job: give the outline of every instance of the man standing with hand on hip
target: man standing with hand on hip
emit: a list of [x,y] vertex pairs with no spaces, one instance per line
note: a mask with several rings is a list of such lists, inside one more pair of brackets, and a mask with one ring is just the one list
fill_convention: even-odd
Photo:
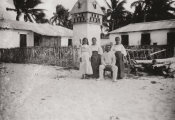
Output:
[[100,75],[99,79],[96,80],[103,80],[104,79],[103,72],[104,74],[104,69],[107,69],[105,68],[110,69],[111,69],[113,73],[113,77],[112,75],[113,79],[113,81],[116,82],[117,80],[118,67],[116,65],[116,58],[113,52],[111,52],[111,47],[112,46],[108,45],[105,47],[105,51],[102,55],[101,59],[101,63],[102,63],[99,68],[99,77]]

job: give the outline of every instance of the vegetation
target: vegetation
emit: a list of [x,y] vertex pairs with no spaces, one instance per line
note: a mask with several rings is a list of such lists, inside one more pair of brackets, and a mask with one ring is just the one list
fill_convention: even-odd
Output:
[[46,18],[45,20],[45,14],[43,12],[44,9],[36,9],[35,7],[43,2],[39,1],[41,0],[13,0],[13,1],[15,8],[6,8],[7,11],[12,11],[16,12],[17,16],[16,14],[16,20],[19,21],[22,14],[24,14],[24,21],[34,22],[35,21],[40,23],[44,22],[48,22]]
[[102,26],[109,28],[108,31],[111,31],[118,28],[126,25],[130,23],[134,23],[145,22],[161,20],[174,19],[175,19],[175,0],[138,0],[134,2],[131,4],[131,8],[134,8],[134,13],[132,13],[126,10],[124,6],[126,4],[126,0],[110,0],[110,2],[109,2],[106,0],[103,1],[106,2],[106,3],[109,9],[104,8],[106,7],[101,7],[101,8],[105,15],[104,14],[103,20],[103,24]]
[[173,4],[175,3],[175,1],[173,0],[138,0],[134,2],[131,5],[131,7],[134,7],[135,9],[133,17],[133,22],[137,22],[152,21],[162,20],[173,19],[175,18],[175,8]]
[[118,28],[128,24],[129,23],[130,23],[132,16],[132,14],[128,11],[125,9],[124,5],[126,4],[126,0],[111,0],[110,3],[106,0],[104,0],[108,6],[109,9],[106,10],[103,6],[102,9],[103,10],[105,14],[103,20],[103,25],[107,26],[109,27],[109,31],[111,31]]
[[[132,13],[126,10],[124,6],[126,4],[126,0],[109,0],[111,1],[104,0],[108,7],[108,10],[104,7],[101,8],[105,14],[103,18],[103,26],[108,29],[107,30],[107,31],[111,31],[118,28],[126,25],[133,22],[134,23],[152,21],[160,20],[173,19],[175,18],[175,0],[138,0],[134,2],[131,4],[131,8],[134,8],[134,13]],[[44,23],[49,22],[52,24],[61,26],[66,27],[72,29],[73,27],[68,9],[64,8],[65,7],[59,4],[56,6],[56,10],[53,14],[53,17],[50,18],[50,21],[45,18],[45,16],[44,9],[37,9],[36,6],[42,3],[41,0],[13,0],[13,1],[15,8],[7,8],[7,11],[12,11],[16,12],[16,19],[18,22],[23,13],[24,17],[24,21],[34,22],[39,23]]]
[[68,9],[65,9],[64,6],[63,6],[59,4],[59,5],[56,6],[56,12],[52,14],[55,16],[51,17],[50,22],[52,24],[53,24],[65,27],[72,29],[73,27],[70,17]]

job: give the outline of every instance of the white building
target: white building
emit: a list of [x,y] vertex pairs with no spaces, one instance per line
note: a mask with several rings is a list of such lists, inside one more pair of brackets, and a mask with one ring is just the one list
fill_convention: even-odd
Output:
[[132,46],[139,45],[166,45],[175,46],[175,20],[163,20],[161,21],[149,22],[130,24],[128,25],[115,30],[111,32],[110,33],[110,41],[114,42],[115,41],[115,37],[120,37],[122,41],[123,44],[126,45]]
[[80,45],[80,41],[81,39],[81,42],[84,37],[88,38],[89,42],[90,45],[91,43],[91,39],[94,37],[96,37],[98,41],[97,42],[99,45],[100,43],[100,39],[101,29],[102,19],[103,13],[100,6],[99,5],[96,0],[78,0],[72,9],[71,12],[73,24],[73,45]]
[[65,46],[72,45],[72,41],[73,31],[63,27],[58,26],[54,26],[47,24],[39,24],[24,22],[19,21],[7,20],[1,19],[0,22],[0,48],[10,48],[23,47],[42,46],[52,47],[55,46]]

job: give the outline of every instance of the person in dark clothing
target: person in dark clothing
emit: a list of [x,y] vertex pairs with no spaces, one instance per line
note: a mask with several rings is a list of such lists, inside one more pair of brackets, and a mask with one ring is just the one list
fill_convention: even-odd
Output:
[[92,37],[92,42],[91,49],[92,53],[91,60],[91,64],[93,72],[92,78],[93,77],[94,78],[98,78],[99,76],[99,67],[101,63],[101,55],[103,52],[103,51],[100,45],[97,45],[97,41],[95,37],[93,39]]
[[116,58],[116,65],[118,68],[118,77],[116,78],[120,79],[123,79],[125,75],[124,72],[124,58],[125,58],[127,54],[126,50],[123,45],[122,45],[119,37],[116,37],[115,40],[116,44],[114,46],[113,44],[112,50],[115,54]]

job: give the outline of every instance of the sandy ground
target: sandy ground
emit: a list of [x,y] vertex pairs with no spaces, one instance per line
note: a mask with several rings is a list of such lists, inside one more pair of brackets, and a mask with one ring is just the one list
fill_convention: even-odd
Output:
[[83,80],[79,79],[81,75],[78,71],[74,70],[65,70],[59,67],[55,66],[51,66],[15,64],[3,64],[7,69],[5,74],[1,74],[0,80],[1,84],[1,89],[0,93],[1,97],[0,112],[0,120],[175,120],[175,79],[165,79],[162,77],[143,77],[127,78],[118,82],[114,83],[109,79],[101,81],[89,80]]

